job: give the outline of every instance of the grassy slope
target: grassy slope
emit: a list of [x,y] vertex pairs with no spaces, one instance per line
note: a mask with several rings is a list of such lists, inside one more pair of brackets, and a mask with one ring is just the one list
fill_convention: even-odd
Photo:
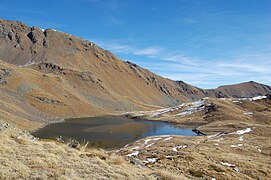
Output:
[[[216,106],[215,110],[208,113],[204,110],[176,119],[172,119],[166,114],[152,120],[158,120],[169,121],[186,124],[194,124],[195,121],[204,123],[206,124],[198,128],[198,129],[207,134],[213,134],[221,132],[234,132],[251,127],[252,131],[241,135],[235,134],[230,134],[211,138],[211,136],[189,137],[171,136],[169,140],[165,140],[169,137],[160,137],[161,139],[150,138],[143,139],[136,142],[118,152],[120,154],[124,156],[135,151],[139,151],[138,159],[144,161],[148,158],[158,158],[157,162],[146,164],[150,167],[183,174],[190,178],[209,179],[213,178],[220,179],[269,179],[271,173],[270,168],[271,143],[270,138],[271,134],[270,130],[271,126],[271,100],[265,99],[264,100],[235,102],[229,100],[215,99],[206,99],[205,104],[214,103]],[[221,164],[222,162],[236,165],[233,167],[229,167],[225,165]],[[253,115],[245,115],[246,112],[253,112]],[[151,139],[146,144],[145,139]],[[179,146],[175,152],[173,148]],[[175,112],[170,112],[171,116]]]
[[109,179],[155,179],[151,174],[150,176],[151,171],[145,168],[141,169],[129,164],[120,157],[113,154],[109,155],[108,153],[101,150],[93,150],[81,148],[81,150],[74,149],[62,144],[58,144],[54,142],[46,141],[32,141],[33,137],[17,128],[11,127],[4,127],[5,124],[0,123],[0,147],[1,145],[0,154],[1,154],[0,159],[1,162],[0,167],[0,175],[1,179]]

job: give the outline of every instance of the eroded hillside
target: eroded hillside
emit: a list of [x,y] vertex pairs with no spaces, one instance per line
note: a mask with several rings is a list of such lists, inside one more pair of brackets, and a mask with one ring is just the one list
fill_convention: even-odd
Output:
[[[171,106],[205,97],[247,97],[271,93],[271,87],[252,82],[231,86],[220,87],[213,90],[204,90],[190,85],[182,81],[174,81],[164,78],[149,71],[131,62],[126,62],[120,59],[110,52],[99,47],[93,43],[79,38],[69,34],[50,29],[45,30],[35,27],[30,27],[20,22],[0,20],[0,58],[4,61],[18,66],[22,68],[27,68],[37,70],[45,76],[55,76],[64,86],[68,85],[73,88],[73,94],[84,99],[84,103],[96,107],[93,109],[107,109],[111,111],[135,110],[153,108],[153,106]],[[76,105],[72,101],[70,104]]]

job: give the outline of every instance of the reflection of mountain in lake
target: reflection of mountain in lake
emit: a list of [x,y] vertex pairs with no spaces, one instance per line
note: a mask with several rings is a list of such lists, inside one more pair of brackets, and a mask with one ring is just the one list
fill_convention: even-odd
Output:
[[115,148],[123,146],[129,143],[145,137],[157,135],[164,135],[168,134],[181,135],[186,135],[191,136],[196,135],[189,129],[184,129],[176,127],[170,124],[161,122],[143,121],[127,119],[122,117],[93,117],[91,118],[70,119],[61,123],[51,124],[35,132],[35,136],[42,138],[47,138],[54,139],[60,136],[62,136],[64,140],[74,139],[80,141],[89,141],[90,146],[100,147],[105,148]]

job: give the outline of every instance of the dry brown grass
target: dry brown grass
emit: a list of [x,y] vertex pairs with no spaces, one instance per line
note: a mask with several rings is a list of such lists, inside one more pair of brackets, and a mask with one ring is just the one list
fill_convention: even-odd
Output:
[[187,178],[185,176],[176,174],[175,173],[163,170],[157,170],[156,173],[159,177],[161,180],[187,180]]
[[0,180],[11,179],[154,179],[153,175],[151,175],[151,171],[146,168],[140,169],[128,163],[120,156],[113,154],[109,154],[103,150],[89,149],[78,150],[67,146],[68,145],[56,143],[52,141],[32,141],[32,136],[14,127],[0,129]]
[[[217,110],[210,113],[206,119],[209,123],[198,128],[205,133],[212,134],[223,132],[234,132],[248,128],[252,128],[251,132],[239,135],[237,134],[228,134],[211,138],[204,136],[189,137],[185,136],[171,136],[171,139],[166,141],[167,136],[155,141],[153,140],[146,144],[145,139],[153,139],[150,137],[145,138],[131,144],[127,147],[122,149],[118,153],[125,156],[135,151],[133,148],[138,147],[139,154],[136,158],[142,162],[146,161],[148,157],[154,157],[158,158],[156,162],[147,164],[147,166],[153,169],[164,169],[166,174],[170,172],[179,174],[181,172],[187,177],[194,179],[210,179],[214,178],[219,179],[269,179],[271,173],[270,166],[271,143],[270,138],[271,134],[270,130],[271,119],[270,100],[252,102],[248,101],[241,103],[237,103],[226,100],[209,98],[207,103],[211,102],[217,104]],[[193,114],[202,120],[204,114]],[[224,164],[225,162],[236,165],[234,167],[230,167]],[[252,112],[255,114],[245,116],[244,112]],[[183,146],[176,151],[172,149],[179,146]],[[256,111],[268,108],[270,108],[264,111]],[[190,116],[185,117],[187,120]]]

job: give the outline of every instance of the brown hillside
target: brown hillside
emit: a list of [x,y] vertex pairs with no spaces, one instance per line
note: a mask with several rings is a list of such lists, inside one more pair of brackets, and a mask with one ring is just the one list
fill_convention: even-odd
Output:
[[[0,58],[6,62],[22,66],[28,66],[44,73],[53,73],[79,85],[78,88],[82,85],[89,91],[103,91],[113,97],[117,96],[118,99],[123,96],[131,98],[141,102],[160,105],[170,105],[178,103],[175,99],[183,101],[188,101],[191,99],[189,95],[183,95],[181,91],[176,90],[176,82],[161,77],[130,62],[124,62],[110,52],[99,47],[92,43],[68,34],[49,29],[42,31],[41,29],[34,27],[31,28],[19,22],[8,21],[0,20]],[[89,92],[84,91],[81,93],[89,94],[94,92]],[[198,96],[204,96],[201,92]],[[188,88],[194,89],[194,87],[190,86]]]
[[264,95],[270,93],[271,93],[271,87],[266,85],[251,81],[247,82],[231,85],[221,86],[213,90],[217,93],[223,94],[226,97],[252,97]]
[[22,112],[25,116],[17,115],[29,119],[49,119],[44,117],[50,115],[53,119],[57,118],[87,116],[109,113],[117,111],[127,111],[143,109],[146,110],[157,108],[160,106],[171,106],[201,98],[206,96],[213,97],[245,97],[259,95],[264,95],[271,92],[270,87],[252,82],[229,86],[220,87],[214,90],[204,90],[190,85],[181,81],[176,82],[162,77],[151,72],[131,62],[125,62],[114,55],[110,52],[99,47],[93,43],[68,34],[50,29],[43,30],[36,27],[29,27],[20,22],[8,21],[0,19],[0,59],[4,60],[0,62],[0,92],[3,110],[10,113],[16,108],[23,109],[17,112]]

